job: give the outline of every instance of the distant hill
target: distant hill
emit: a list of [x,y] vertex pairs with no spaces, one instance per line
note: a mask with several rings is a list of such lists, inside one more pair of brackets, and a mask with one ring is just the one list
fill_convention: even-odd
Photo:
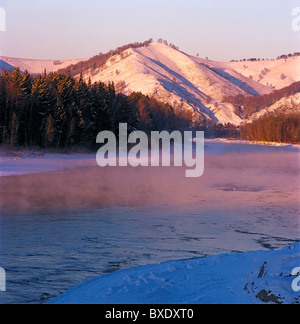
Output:
[[14,66],[11,65],[4,61],[0,59],[0,72],[4,70],[8,70],[9,71],[14,69]]
[[100,68],[90,68],[83,73],[84,80],[91,79],[92,83],[99,81],[106,82],[114,81],[117,88],[126,94],[136,91],[151,95],[164,102],[187,109],[191,109],[198,115],[224,123],[240,124],[243,120],[243,116],[237,112],[237,107],[233,104],[224,102],[224,97],[241,95],[246,96],[269,94],[275,90],[287,86],[300,79],[298,66],[300,66],[300,57],[294,57],[270,61],[242,62],[217,62],[190,56],[164,44],[158,43],[151,43],[146,46],[131,48],[111,57]]
[[45,69],[49,72],[55,72],[70,65],[79,63],[83,59],[61,60],[39,60],[31,59],[13,58],[0,56],[0,69],[2,64],[8,66],[3,68],[10,70],[15,67],[19,67],[23,73],[26,69],[31,74],[36,74],[43,73]]

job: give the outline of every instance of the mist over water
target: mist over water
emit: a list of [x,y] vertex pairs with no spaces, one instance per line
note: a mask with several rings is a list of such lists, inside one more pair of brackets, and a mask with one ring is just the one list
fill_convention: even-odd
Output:
[[105,273],[140,265],[178,259],[237,251],[280,248],[300,239],[299,149],[294,147],[287,148],[217,143],[207,143],[205,150],[205,172],[201,178],[185,178],[185,167],[138,167],[84,167],[39,174],[0,178],[0,204],[1,208],[0,225],[1,245],[0,266],[6,269],[8,278],[7,293],[0,295],[0,302],[42,302],[63,292],[76,284]]
[[[96,208],[112,206],[130,206],[200,204],[206,208],[230,206],[237,197],[237,192],[256,192],[258,197],[263,196],[262,192],[276,193],[283,192],[290,193],[290,199],[286,199],[290,203],[297,198],[292,192],[299,190],[299,150],[287,149],[260,148],[242,145],[218,144],[219,147],[206,148],[204,176],[197,178],[185,178],[186,167],[104,167],[85,167],[53,172],[0,178],[0,199],[1,214],[62,212],[63,211],[77,211],[81,208]],[[235,195],[227,195],[226,200],[219,201],[220,196],[225,194],[221,191],[236,191]],[[277,201],[272,194],[271,200]],[[240,204],[234,205],[238,207],[245,207]],[[249,194],[249,204],[252,199]]]

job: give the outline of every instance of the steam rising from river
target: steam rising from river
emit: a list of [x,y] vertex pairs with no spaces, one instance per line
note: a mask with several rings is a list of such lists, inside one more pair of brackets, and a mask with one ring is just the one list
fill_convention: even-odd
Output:
[[299,207],[299,151],[269,150],[262,149],[250,150],[234,150],[219,151],[208,150],[205,155],[205,168],[204,175],[200,178],[185,178],[185,169],[180,167],[108,167],[104,168],[96,167],[86,167],[48,173],[0,178],[0,199],[1,213],[22,213],[35,212],[40,213],[68,211],[73,212],[79,209],[98,208],[106,206],[173,205],[197,205],[203,209],[242,208],[254,206],[260,202],[290,206]]

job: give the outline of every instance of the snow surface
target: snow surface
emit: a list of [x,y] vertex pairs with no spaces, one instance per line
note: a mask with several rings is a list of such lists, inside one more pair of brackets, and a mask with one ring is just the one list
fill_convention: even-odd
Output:
[[[219,63],[221,68],[229,71],[233,70],[242,75],[248,78],[252,76],[254,81],[271,88],[273,87],[277,90],[285,87],[295,82],[300,81],[300,57],[293,57],[286,59],[282,59],[259,61],[253,62],[249,61],[243,62],[239,62]],[[282,78],[282,73],[286,77]]]
[[58,60],[60,64],[54,64],[56,60],[39,60],[31,59],[15,58],[0,56],[0,61],[1,61],[10,65],[7,66],[15,67],[19,67],[22,72],[23,70],[23,73],[26,69],[29,73],[34,74],[43,73],[45,69],[46,69],[48,73],[51,72],[55,72],[59,70],[67,67],[71,65],[74,65],[82,61],[84,61],[87,59],[78,59],[62,60]]
[[300,293],[293,291],[292,284],[296,277],[291,275],[294,268],[299,267],[300,263],[300,243],[296,243],[279,251],[260,251],[241,253],[234,253],[187,260],[182,260],[167,262],[157,265],[144,266],[121,271],[96,278],[73,288],[64,294],[48,303],[53,304],[190,304],[210,304],[214,303],[223,304],[237,304],[280,303],[291,304],[300,302]]
[[23,153],[0,154],[0,177],[21,175],[30,174],[42,173],[67,169],[78,167],[94,166],[96,165],[95,154],[81,154],[77,153],[69,154],[42,154],[35,152],[27,152],[29,153],[21,152]]

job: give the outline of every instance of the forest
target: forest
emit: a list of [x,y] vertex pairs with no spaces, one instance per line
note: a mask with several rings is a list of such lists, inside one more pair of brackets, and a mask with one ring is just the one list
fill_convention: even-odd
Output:
[[0,76],[0,144],[7,144],[26,147],[31,146],[38,146],[44,148],[64,148],[77,146],[94,147],[97,135],[100,131],[107,130],[117,133],[120,123],[127,123],[129,132],[138,129],[147,132],[154,130],[179,130],[187,129],[191,126],[192,114],[172,107],[140,93],[133,93],[129,96],[116,92],[114,83],[105,84],[100,82],[94,84],[84,82],[81,76],[77,81],[72,76],[61,73],[40,74],[32,77],[26,70],[23,75],[18,67],[11,72],[5,71]]
[[250,123],[244,124],[241,128],[241,138],[247,140],[253,141],[274,142],[285,143],[300,144],[300,114],[298,113],[284,114],[273,114],[262,117],[257,120]]

